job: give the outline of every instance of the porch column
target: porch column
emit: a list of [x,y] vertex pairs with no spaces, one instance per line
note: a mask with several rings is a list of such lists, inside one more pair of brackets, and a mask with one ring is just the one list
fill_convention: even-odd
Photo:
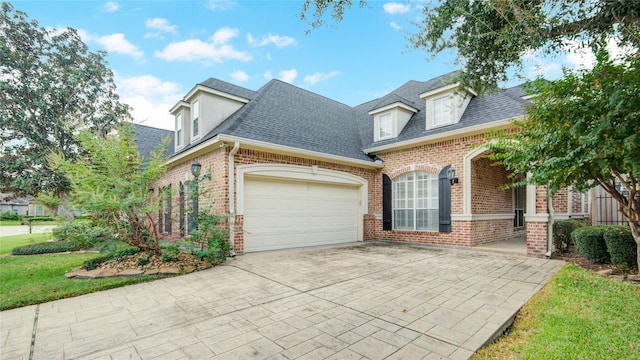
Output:
[[525,216],[527,239],[527,256],[538,257],[543,257],[547,256],[547,252],[551,250],[548,243],[549,233],[549,219],[547,195],[547,186],[527,185],[526,210]]

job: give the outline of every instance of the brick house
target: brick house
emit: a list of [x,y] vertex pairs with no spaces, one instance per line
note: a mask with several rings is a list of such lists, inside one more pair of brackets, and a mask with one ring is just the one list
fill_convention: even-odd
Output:
[[[197,204],[201,209],[210,207],[217,214],[228,214],[229,240],[234,250],[239,253],[295,247],[375,240],[382,240],[467,247],[518,237],[526,237],[527,255],[544,256],[551,249],[549,239],[550,203],[555,204],[554,218],[585,216],[585,198],[568,191],[556,194],[552,202],[548,201],[545,187],[535,186],[504,190],[502,185],[509,183],[511,174],[488,159],[486,145],[490,129],[509,129],[511,120],[523,116],[528,97],[519,86],[479,98],[472,90],[460,90],[451,80],[455,72],[427,81],[410,81],[383,97],[352,107],[277,80],[272,80],[254,91],[212,78],[196,85],[170,111],[175,117],[174,150],[169,162],[170,168],[158,186],[162,206],[159,214],[160,230],[166,238],[175,239],[188,235],[195,224],[190,210]],[[191,164],[198,162],[208,176],[197,182],[202,194],[195,200]]]

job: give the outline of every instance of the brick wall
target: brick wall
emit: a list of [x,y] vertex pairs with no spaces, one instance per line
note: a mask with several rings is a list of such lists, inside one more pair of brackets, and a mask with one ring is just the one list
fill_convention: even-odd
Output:
[[472,213],[477,214],[501,214],[513,212],[513,191],[510,189],[501,189],[502,186],[511,182],[508,176],[507,170],[502,166],[493,165],[493,161],[484,156],[480,156],[472,160],[472,182],[471,193],[472,199],[471,203],[472,207]]
[[526,226],[527,230],[527,256],[538,257],[545,257],[547,250],[547,228],[548,223],[544,222],[527,222]]

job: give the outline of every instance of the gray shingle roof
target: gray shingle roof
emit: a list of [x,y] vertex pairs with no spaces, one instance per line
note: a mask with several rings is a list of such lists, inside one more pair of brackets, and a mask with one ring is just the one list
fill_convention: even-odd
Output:
[[155,150],[158,145],[162,143],[163,139],[167,137],[171,139],[170,143],[165,153],[168,156],[174,153],[174,131],[161,129],[140,124],[133,124],[136,135],[136,144],[138,148],[138,151],[143,161],[151,156],[151,152]]
[[[390,144],[523,115],[526,102],[521,97],[525,92],[518,87],[502,91],[495,94],[472,98],[459,123],[430,130],[425,129],[425,102],[419,95],[450,84],[454,81],[457,73],[453,72],[427,81],[409,81],[385,96],[354,107],[349,106],[278,80],[272,80],[256,91],[250,90],[211,78],[200,84],[204,86],[248,99],[249,103],[245,105],[197,142],[179,151],[182,152],[218,135],[228,135],[360,160],[373,161],[362,150],[376,146]],[[398,102],[418,109],[397,138],[378,142],[373,141],[373,119],[368,112]]]
[[210,78],[198,84],[212,89],[232,95],[247,99],[252,99],[255,95],[255,91],[250,90],[215,78]]

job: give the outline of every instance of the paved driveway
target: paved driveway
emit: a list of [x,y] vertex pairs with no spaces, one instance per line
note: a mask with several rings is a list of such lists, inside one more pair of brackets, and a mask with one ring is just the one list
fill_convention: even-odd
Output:
[[466,359],[504,327],[519,309],[564,263],[557,261],[464,250],[382,243],[362,244],[248,254],[232,259],[222,266],[191,274],[8,311],[0,312],[2,359],[28,359],[31,351],[34,359],[380,359]]
[[[14,225],[16,226],[10,225],[12,226],[0,226],[0,237],[18,235],[29,234],[29,225]],[[46,233],[51,232],[53,228],[57,227],[59,225],[32,225],[31,233]]]

